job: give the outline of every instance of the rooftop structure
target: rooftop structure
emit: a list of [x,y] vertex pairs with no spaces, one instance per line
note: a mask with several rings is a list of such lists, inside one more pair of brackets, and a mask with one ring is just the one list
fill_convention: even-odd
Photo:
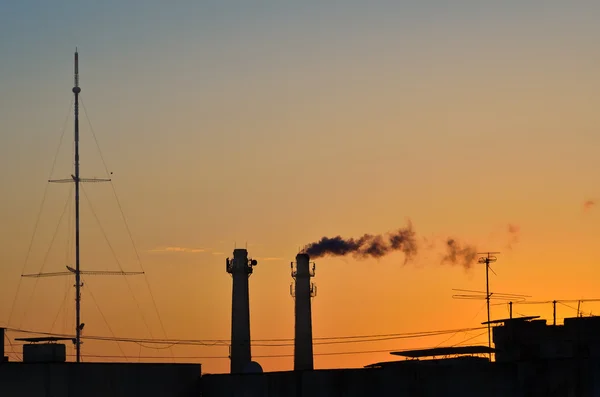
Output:
[[429,349],[410,350],[408,351],[392,352],[389,354],[413,358],[418,358],[442,356],[463,355],[488,354],[494,352],[494,349],[486,346],[468,346],[446,347],[440,347]]
[[600,317],[596,316],[590,317],[584,317],[564,318],[564,325],[547,325],[546,320],[538,319],[535,315],[525,318],[518,318],[497,320],[495,324],[501,324],[493,328],[493,337],[496,350],[496,361],[501,362],[559,358],[567,358],[588,357],[600,358]]

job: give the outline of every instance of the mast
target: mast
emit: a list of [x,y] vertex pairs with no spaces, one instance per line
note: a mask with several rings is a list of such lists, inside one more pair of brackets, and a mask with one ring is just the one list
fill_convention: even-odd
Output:
[[66,267],[67,271],[29,274],[24,274],[20,277],[47,277],[71,275],[75,274],[75,286],[76,316],[75,324],[76,330],[74,342],[76,347],[76,362],[81,363],[81,332],[84,325],[81,321],[81,288],[83,284],[81,281],[81,275],[107,275],[116,276],[143,275],[144,271],[138,272],[112,271],[81,271],[80,266],[80,184],[88,182],[110,182],[111,178],[81,178],[80,173],[79,150],[79,95],[81,91],[79,84],[78,57],[77,47],[74,54],[74,87],[71,89],[74,94],[74,173],[71,178],[59,179],[50,179],[49,182],[54,183],[75,183],[75,269],[67,265]]
[[80,274],[80,204],[79,196],[80,184],[79,155],[79,94],[82,90],[79,86],[78,59],[77,47],[74,56],[74,86],[72,90],[74,94],[74,161],[75,173],[73,177],[75,185],[75,269],[76,319],[76,338],[75,342],[76,348],[76,362],[80,363],[81,333],[81,320],[80,316],[81,306],[81,296],[80,289],[81,285]]

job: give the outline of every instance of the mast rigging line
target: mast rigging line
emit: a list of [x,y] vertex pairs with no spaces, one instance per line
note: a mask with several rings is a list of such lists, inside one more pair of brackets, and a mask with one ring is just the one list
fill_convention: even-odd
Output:
[[[115,335],[106,318],[94,296],[91,290],[88,285],[87,291],[90,295],[103,320],[109,331],[112,335],[114,337]],[[119,341],[115,341],[121,353],[126,359],[128,361],[127,357]]]
[[[160,324],[163,335],[167,337],[166,330],[161,316],[147,276],[144,269],[139,253],[129,226],[116,191],[114,183],[110,180],[110,184],[122,219],[124,223],[130,240],[136,256],[138,264],[144,275],[144,279],[150,295],[153,306]],[[82,98],[81,102],[87,122],[97,147],[99,154],[107,175],[110,175],[108,168],[98,141],[88,113]],[[145,319],[144,319],[150,335],[153,338],[151,329]],[[139,304],[136,298],[136,303],[143,317],[144,316]],[[131,288],[128,281],[127,282],[128,286],[131,292]],[[171,355],[173,356],[172,350]]]
[[[43,208],[47,198],[49,184],[47,181],[44,190],[34,225],[32,234],[21,270],[21,274],[24,271],[30,256],[39,225]],[[55,169],[58,156],[66,130],[68,121],[70,117],[74,102],[74,99],[71,99],[63,125],[59,141],[52,163],[49,175],[47,179],[50,180]],[[19,293],[22,281],[20,277],[19,279],[17,289],[14,295],[7,323],[10,324],[15,307],[17,297]]]
[[[47,260],[53,245],[59,232],[62,221],[67,211],[71,206],[71,201],[73,193],[73,186],[71,186],[69,193],[62,212],[55,229],[47,250],[44,256],[40,270],[42,272],[47,263]],[[25,318],[31,302],[33,298],[38,281],[36,280],[33,287],[25,306],[23,315],[19,323],[19,327],[21,326]]]

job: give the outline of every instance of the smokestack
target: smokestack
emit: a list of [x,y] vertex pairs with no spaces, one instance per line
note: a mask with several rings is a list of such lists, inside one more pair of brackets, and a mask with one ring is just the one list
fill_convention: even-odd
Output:
[[312,330],[311,305],[311,298],[316,296],[316,286],[309,281],[315,274],[315,263],[310,269],[310,256],[305,253],[301,253],[296,256],[296,267],[294,270],[294,263],[291,264],[292,270],[292,276],[295,280],[295,289],[291,291],[295,299],[295,328],[294,351],[294,370],[313,370],[313,353]]
[[231,325],[230,370],[231,373],[242,373],[251,361],[250,329],[249,286],[248,280],[253,271],[253,266],[256,266],[257,261],[248,258],[248,253],[246,249],[235,249],[233,253],[234,257],[232,260],[226,258],[226,266],[227,272],[231,274],[233,279],[232,300],[232,321]]

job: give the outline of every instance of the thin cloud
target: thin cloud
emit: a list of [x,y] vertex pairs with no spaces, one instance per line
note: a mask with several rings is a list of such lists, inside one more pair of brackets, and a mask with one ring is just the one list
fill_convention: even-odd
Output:
[[279,257],[259,257],[254,259],[262,261],[276,261],[283,260],[283,258]]
[[185,247],[169,246],[171,247],[158,248],[150,250],[150,252],[164,252],[183,253],[199,253],[206,252],[206,250],[205,249],[193,248]]

